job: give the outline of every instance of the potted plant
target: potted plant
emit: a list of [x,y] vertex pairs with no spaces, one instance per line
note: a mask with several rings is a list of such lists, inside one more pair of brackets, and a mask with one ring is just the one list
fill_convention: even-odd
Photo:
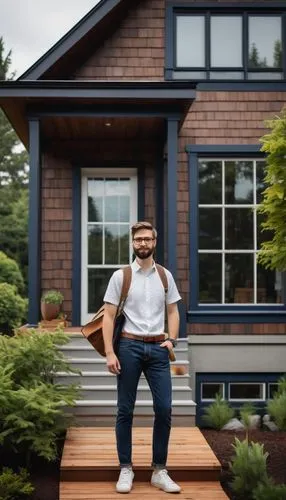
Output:
[[62,293],[56,290],[50,290],[43,293],[41,300],[41,312],[42,316],[45,321],[50,321],[58,318],[60,313],[62,304],[64,297]]

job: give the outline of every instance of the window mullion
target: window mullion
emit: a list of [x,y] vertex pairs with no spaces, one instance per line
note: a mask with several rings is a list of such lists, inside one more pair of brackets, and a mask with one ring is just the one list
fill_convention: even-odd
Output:
[[253,286],[254,290],[254,304],[257,304],[257,177],[256,160],[254,160],[253,163],[253,198],[254,208],[253,213],[254,221],[253,225],[254,237],[254,274],[253,278],[254,282]]
[[242,40],[243,56],[243,57],[244,79],[247,80],[248,74],[248,44],[249,40],[248,27],[248,13],[244,11],[243,16]]
[[210,75],[210,68],[211,52],[210,33],[210,22],[211,22],[210,18],[211,18],[210,12],[209,10],[206,14],[205,21],[205,51],[206,49],[205,58],[205,62],[207,75],[207,79],[209,79]]

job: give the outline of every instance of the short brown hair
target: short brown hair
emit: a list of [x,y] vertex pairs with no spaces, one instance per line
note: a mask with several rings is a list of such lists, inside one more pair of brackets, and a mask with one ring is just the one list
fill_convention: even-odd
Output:
[[133,225],[131,228],[132,239],[134,239],[134,237],[137,231],[144,229],[151,230],[154,238],[157,238],[157,230],[153,227],[151,223],[147,221],[140,221]]

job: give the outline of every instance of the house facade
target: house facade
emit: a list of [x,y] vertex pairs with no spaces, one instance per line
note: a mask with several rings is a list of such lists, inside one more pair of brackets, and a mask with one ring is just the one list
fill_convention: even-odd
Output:
[[173,273],[182,296],[180,337],[188,337],[193,394],[200,415],[204,405],[210,403],[218,391],[235,405],[249,400],[259,406],[272,396],[278,379],[286,370],[286,317],[284,276],[277,272],[266,271],[257,262],[257,253],[263,240],[269,236],[261,231],[261,216],[256,212],[264,187],[265,160],[259,140],[266,131],[265,121],[280,112],[286,102],[286,2],[265,1],[125,0],[102,0],[77,25],[16,81],[0,83],[0,105],[30,153],[29,280],[29,325],[36,325],[39,320],[39,304],[42,291],[53,288],[61,290],[65,298],[64,309],[74,327],[88,321],[99,306],[108,280],[114,270],[132,260],[129,229],[134,221],[146,219],[156,225],[159,235],[156,259]]

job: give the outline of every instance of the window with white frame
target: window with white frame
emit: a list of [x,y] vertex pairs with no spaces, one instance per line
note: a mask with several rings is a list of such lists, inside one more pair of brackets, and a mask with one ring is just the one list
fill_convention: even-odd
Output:
[[115,270],[130,263],[132,259],[130,228],[137,218],[137,182],[136,171],[131,169],[109,171],[104,171],[92,173],[84,170],[82,181],[82,320],[82,324],[88,321],[101,305],[108,281]]
[[220,159],[200,158],[198,162],[198,211],[199,230],[198,235],[199,282],[199,304],[210,305],[244,304],[249,305],[273,304],[282,303],[282,281],[280,273],[267,270],[257,262],[257,253],[261,246],[262,241],[270,237],[269,233],[263,231],[261,225],[263,218],[257,211],[265,185],[263,181],[265,162],[259,159],[236,158]]
[[214,401],[217,395],[220,395],[224,400],[225,396],[225,385],[224,383],[214,382],[203,382],[205,383],[201,383],[201,401],[204,402]]
[[231,382],[229,385],[229,394],[228,401],[264,401],[266,398],[265,387],[265,383],[251,383],[253,382],[245,383],[241,382],[237,383]]
[[210,79],[243,80],[280,80],[284,78],[283,71],[283,27],[281,11],[253,13],[249,11],[236,11],[222,14],[217,10],[198,11],[176,8],[174,16],[175,49],[173,57],[173,78]]

